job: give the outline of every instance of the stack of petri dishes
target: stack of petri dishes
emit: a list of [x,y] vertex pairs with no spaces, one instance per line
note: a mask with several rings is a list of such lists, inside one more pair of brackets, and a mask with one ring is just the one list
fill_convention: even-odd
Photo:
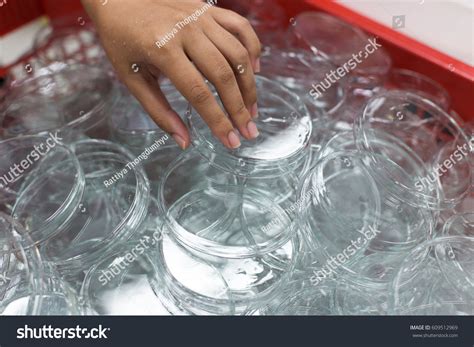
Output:
[[[188,119],[196,149],[185,154],[170,165],[161,182],[159,199],[165,219],[163,227],[163,238],[159,245],[159,268],[164,284],[158,291],[173,314],[245,314],[262,306],[275,296],[294,266],[299,247],[299,238],[296,231],[295,212],[296,187],[299,175],[307,164],[309,157],[309,142],[312,126],[307,110],[299,98],[288,90],[263,77],[257,77],[257,92],[259,96],[259,116],[256,121],[260,126],[261,135],[254,141],[244,142],[238,150],[228,150],[209,134],[209,130],[193,109]],[[178,182],[180,187],[174,188]]]

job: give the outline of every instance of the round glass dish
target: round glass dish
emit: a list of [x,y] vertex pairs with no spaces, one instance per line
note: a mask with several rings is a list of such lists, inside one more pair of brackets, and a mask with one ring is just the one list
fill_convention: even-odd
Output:
[[[413,250],[410,254],[406,256],[392,284],[391,291],[392,295],[390,307],[390,313],[400,315],[472,315],[474,311],[474,282],[472,282],[472,259],[474,259],[474,239],[469,237],[451,236],[437,238],[426,242]],[[465,272],[465,265],[471,267],[471,272]]]
[[348,24],[331,15],[321,12],[303,12],[296,17],[293,24],[290,29],[300,45],[305,46],[310,49],[316,54],[325,56],[339,68],[335,71],[339,76],[343,77],[349,74],[354,78],[352,82],[367,88],[372,88],[383,83],[387,76],[392,65],[390,57],[380,44],[376,43],[376,38],[370,38],[363,31],[356,27]]
[[[377,252],[389,252],[394,253],[404,252],[414,247],[429,237],[433,232],[434,217],[424,209],[412,206],[404,203],[399,194],[395,194],[380,183],[376,182],[380,196],[381,204],[380,216],[378,218],[378,233],[369,244],[369,250]],[[374,149],[376,148],[379,154],[377,157],[381,165],[388,166],[390,163],[383,157],[388,157],[396,159],[408,171],[416,170],[414,163],[410,162],[410,157],[407,150],[399,140],[384,132],[378,131],[372,143]],[[331,139],[321,151],[322,158],[336,152],[344,153],[357,150],[353,132],[344,132],[338,134]],[[369,161],[368,155],[361,153],[358,158],[364,163]]]
[[22,243],[25,248],[41,243],[57,234],[73,217],[81,201],[85,183],[84,175],[78,160],[72,151],[61,143],[54,135],[46,137],[38,136],[28,136],[11,139],[0,142],[0,153],[2,153],[2,160],[0,164],[0,196],[4,197],[1,202],[1,210],[12,215],[17,221],[23,225],[27,233],[18,235],[20,239],[26,238]]
[[[402,193],[407,204],[436,210],[454,207],[468,194],[471,184],[470,152],[472,145],[462,127],[454,118],[433,103],[414,94],[395,90],[379,94],[370,99],[363,112],[357,119],[354,129],[358,148],[368,153],[370,158],[369,165],[376,180],[381,184]],[[383,166],[376,157],[378,152],[374,145],[374,130],[387,133],[398,139],[404,146],[410,156],[410,160],[423,170],[418,173],[407,171],[405,163],[398,162],[390,153],[384,153],[393,165]],[[466,178],[461,181],[452,177],[461,177]]]
[[[304,102],[313,118],[321,117],[321,113],[332,115],[336,112],[345,100],[347,90],[347,86],[344,80],[339,80],[334,83],[326,81],[330,71],[336,68],[332,63],[320,55],[316,55],[304,50],[281,50],[274,48],[270,48],[265,50],[261,57],[262,75],[276,82],[279,82],[299,96]],[[320,110],[314,113],[313,110]]]
[[87,272],[81,291],[81,297],[83,298],[86,314],[91,315],[169,315],[168,311],[155,294],[154,287],[150,282],[154,281],[155,285],[160,286],[162,281],[159,277],[154,263],[157,244],[163,237],[159,231],[150,236],[145,236],[138,240],[122,244],[114,253],[102,258]]
[[90,137],[107,138],[109,134],[107,119],[110,109],[117,100],[117,89],[113,82],[101,68],[82,65],[72,65],[62,64],[52,69],[44,68],[37,72],[37,75],[12,84],[11,89],[0,111],[0,123],[2,130],[2,136],[8,138],[26,135],[48,134],[59,130],[61,136],[70,141],[84,134]]
[[345,260],[339,267],[349,270],[349,266],[354,260],[363,255],[375,235],[368,238],[367,233],[371,235],[377,230],[382,208],[381,196],[377,186],[363,162],[363,158],[357,152],[336,152],[320,160],[302,181],[298,198],[300,215],[298,219],[302,228],[322,252],[325,258],[335,257],[345,251]]
[[284,201],[292,199],[294,191],[291,184],[282,184],[279,192],[263,193],[268,188],[263,179],[251,179],[239,185],[236,177],[211,165],[194,151],[190,151],[179,157],[166,171],[161,182],[158,200],[167,225],[177,241],[186,246],[201,252],[224,257],[243,257],[273,251],[289,241],[295,230],[289,209],[283,209]]
[[36,248],[25,248],[24,245],[28,246],[33,242],[28,239],[28,234],[16,220],[4,213],[0,211],[0,315],[35,315],[40,313],[43,296],[41,294],[44,290],[44,275],[43,266],[40,254]]
[[[82,271],[86,270],[95,263],[96,259],[105,253],[112,251],[114,245],[133,236],[144,219],[149,205],[149,185],[142,167],[139,165],[133,166],[133,155],[123,148],[111,142],[95,140],[87,140],[76,143],[73,148],[84,173],[85,183],[82,199],[75,207],[74,214],[67,224],[58,229],[56,234],[40,244],[40,249],[46,260],[54,264],[62,275],[73,276]],[[25,195],[17,203],[14,213],[22,217],[22,221],[27,229],[34,230],[36,226],[35,220],[46,221],[50,214],[40,213],[36,207],[36,194]],[[55,204],[55,195],[46,195],[42,204]],[[39,181],[45,178],[40,176],[35,180]],[[31,187],[37,186],[33,180]]]
[[243,141],[240,148],[233,150],[227,149],[216,138],[212,136],[211,131],[194,109],[189,113],[188,120],[192,135],[193,144],[197,147],[199,152],[215,166],[239,176],[256,178],[271,177],[277,177],[285,172],[293,171],[306,160],[309,153],[309,144],[312,128],[311,118],[302,100],[296,95],[280,85],[261,76],[257,76],[256,81],[259,104],[259,116],[255,121],[261,135],[257,139],[250,141]]
[[245,314],[250,307],[254,309],[260,306],[264,306],[278,293],[281,286],[286,280],[291,272],[294,264],[295,251],[298,247],[298,239],[293,239],[279,249],[246,257],[233,258],[216,256],[184,248],[174,241],[165,230],[164,236],[159,245],[159,258],[157,262],[163,284],[163,288],[156,290],[165,298],[164,303],[171,303],[170,310],[175,313],[177,308],[178,314],[218,314],[222,315],[239,314]]

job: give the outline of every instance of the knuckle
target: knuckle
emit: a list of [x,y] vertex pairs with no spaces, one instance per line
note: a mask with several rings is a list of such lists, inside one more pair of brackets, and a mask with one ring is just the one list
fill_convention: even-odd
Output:
[[217,70],[217,74],[219,82],[225,85],[227,85],[232,84],[235,78],[234,73],[228,66],[219,66]]
[[211,93],[206,87],[199,84],[195,85],[191,88],[191,102],[195,104],[201,105],[206,103],[210,101],[212,97]]

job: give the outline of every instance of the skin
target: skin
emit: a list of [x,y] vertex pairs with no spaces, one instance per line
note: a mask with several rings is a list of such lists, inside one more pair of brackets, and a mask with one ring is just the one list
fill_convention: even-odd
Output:
[[[156,79],[162,74],[169,78],[176,87],[202,117],[216,137],[228,148],[238,148],[241,144],[239,134],[246,139],[255,139],[259,134],[253,119],[257,116],[256,89],[254,73],[259,72],[261,46],[257,36],[247,20],[234,12],[212,6],[195,20],[180,28],[176,34],[160,47],[156,44],[175,28],[177,23],[192,15],[204,6],[202,2],[195,0],[82,0],[84,7],[94,22],[106,52],[120,79],[137,99],[159,127],[171,135],[182,149],[190,145],[190,137],[186,126],[168,103]],[[205,78],[214,85],[224,106],[222,110],[206,83]],[[139,62],[139,73],[131,73],[131,67]]]

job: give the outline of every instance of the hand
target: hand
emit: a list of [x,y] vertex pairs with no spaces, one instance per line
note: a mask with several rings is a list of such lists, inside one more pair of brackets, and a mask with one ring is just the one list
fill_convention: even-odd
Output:
[[[83,0],[83,4],[96,26],[108,56],[116,70],[119,77],[161,129],[171,134],[181,148],[189,146],[190,140],[188,131],[182,120],[171,108],[160,88],[157,79],[161,73],[170,79],[203,118],[216,137],[228,148],[236,148],[240,146],[240,138],[234,126],[245,139],[252,139],[258,136],[258,131],[252,119],[257,116],[256,89],[254,73],[259,71],[260,42],[248,21],[244,18],[233,12],[193,0],[110,0],[106,2],[97,0]],[[204,80],[203,76],[214,85],[229,116],[221,108]],[[139,73],[131,73],[131,65],[139,62],[140,68]]]

